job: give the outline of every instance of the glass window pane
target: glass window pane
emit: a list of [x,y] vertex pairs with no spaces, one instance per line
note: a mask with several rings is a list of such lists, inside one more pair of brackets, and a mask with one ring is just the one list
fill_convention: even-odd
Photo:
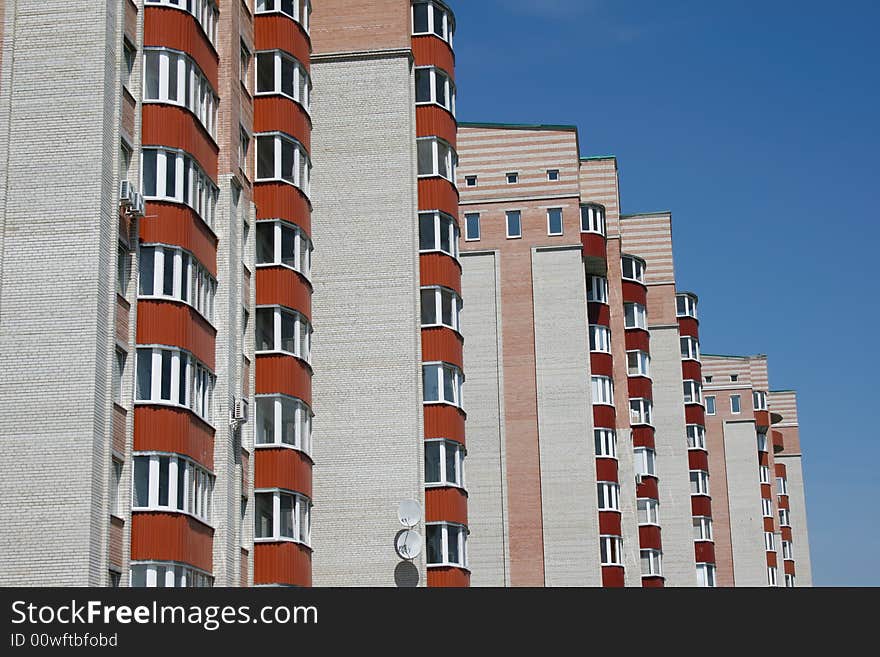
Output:
[[274,429],[275,399],[270,397],[258,397],[256,401],[256,444],[269,444],[274,443]]
[[158,505],[166,508],[169,504],[169,469],[170,457],[166,456],[160,456],[159,460]]
[[271,538],[273,533],[273,494],[269,493],[256,493],[255,496],[255,538]]
[[274,246],[275,222],[258,222],[256,225],[256,260],[257,264],[266,264],[274,262]]
[[444,395],[444,400],[451,403],[455,403],[455,389],[454,372],[449,368],[443,367],[443,373]]
[[294,518],[295,500],[294,496],[282,494],[280,497],[280,533],[282,537],[294,538]]
[[257,177],[261,179],[274,178],[276,174],[275,169],[275,138],[272,136],[262,136],[257,138],[256,147],[257,145]]
[[441,302],[442,324],[449,326],[453,326],[453,293],[443,290],[440,295],[441,297]]
[[423,68],[418,68],[415,73],[416,102],[431,102],[431,69]]
[[447,542],[448,548],[448,562],[457,564],[460,563],[459,554],[459,535],[462,530],[461,528],[449,526],[447,529],[447,534],[448,538]]
[[134,476],[134,494],[132,503],[134,507],[147,507],[149,504],[149,464],[150,458],[146,456],[135,456],[133,460]]
[[437,323],[436,310],[436,290],[433,288],[421,290],[421,319],[422,325],[432,325]]
[[430,140],[420,140],[417,142],[418,154],[418,175],[430,175],[434,174],[433,154],[433,146],[434,142]]
[[148,197],[156,196],[157,180],[157,151],[153,150],[144,150],[142,155],[143,167],[142,177],[143,183],[144,195]]
[[419,217],[419,236],[420,250],[432,250],[436,248],[435,231],[435,220],[433,214],[421,214]]
[[281,350],[291,353],[296,353],[295,349],[296,331],[296,317],[290,313],[281,311]]
[[275,53],[257,53],[257,92],[262,93],[269,93],[275,91]]
[[446,481],[450,483],[458,483],[457,468],[457,449],[452,445],[446,442],[445,450]]
[[159,66],[160,54],[156,51],[146,50],[144,62],[146,80],[145,89],[145,99],[150,100],[155,100],[159,99]]
[[258,308],[256,318],[256,351],[267,351],[275,349],[274,342],[274,309],[270,308]]
[[439,366],[435,365],[428,365],[423,367],[423,375],[424,401],[439,401],[439,391],[438,372]]
[[154,279],[155,252],[153,247],[141,247],[139,257],[139,293],[143,295],[153,295]]
[[171,378],[172,352],[168,350],[162,350],[161,355],[161,399],[167,401],[171,401]]
[[291,267],[295,267],[296,243],[295,239],[296,233],[294,230],[286,226],[282,226],[281,231],[282,242],[281,247],[281,251],[282,263]]
[[480,214],[466,214],[466,239],[472,240],[476,240],[480,238]]
[[422,3],[413,5],[414,31],[416,33],[423,33],[428,32],[428,7],[427,3]]
[[440,465],[440,460],[441,442],[437,441],[425,442],[425,479],[427,483],[440,483],[441,472]]
[[426,528],[426,562],[429,564],[437,564],[443,562],[442,555],[442,526],[438,525],[428,525]]

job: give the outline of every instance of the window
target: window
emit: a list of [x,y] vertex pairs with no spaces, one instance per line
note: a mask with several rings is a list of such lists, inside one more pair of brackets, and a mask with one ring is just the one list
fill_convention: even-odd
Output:
[[298,493],[285,492],[278,490],[262,490],[254,493],[255,509],[255,542],[279,541],[294,542],[310,545],[310,515],[311,503],[309,499]]
[[625,255],[621,257],[622,275],[622,279],[629,280],[645,284],[645,265],[644,261],[633,256]]
[[689,449],[700,449],[705,450],[705,428],[700,425],[691,424],[686,425],[687,443]]
[[783,559],[789,560],[793,560],[792,542],[784,540],[782,540],[782,549]]
[[651,400],[642,398],[630,399],[630,421],[632,425],[643,424],[652,425],[652,416],[653,404]]
[[780,526],[790,526],[790,514],[788,509],[781,508],[778,510],[779,520]]
[[257,307],[256,316],[256,352],[280,352],[295,356],[309,363],[312,328],[310,323],[301,313],[278,306]]
[[113,387],[114,402],[119,405],[123,404],[124,397],[123,393],[125,366],[127,358],[127,352],[121,348],[117,347],[115,351]]
[[284,96],[296,102],[309,112],[311,108],[311,94],[312,84],[308,71],[298,60],[279,50],[256,52],[256,83],[255,90],[257,96],[275,94]]
[[453,290],[441,287],[421,288],[421,327],[444,326],[460,332],[460,315],[463,303],[461,298]]
[[555,182],[555,181],[559,181],[560,177],[560,173],[558,169],[551,169],[547,171],[547,180]]
[[455,219],[446,213],[436,211],[419,213],[419,226],[420,252],[440,251],[455,258],[459,258],[459,230]]
[[125,245],[119,242],[117,250],[117,293],[123,297],[127,296],[127,291],[129,279],[129,269],[128,262],[129,252]]
[[214,305],[217,283],[215,279],[193,255],[180,247],[159,245],[145,245],[140,248],[139,259],[140,265],[139,288],[139,298],[170,298],[190,305],[209,323],[213,322]]
[[248,156],[250,149],[250,144],[251,138],[243,126],[240,126],[239,135],[239,158],[238,162],[240,170],[247,176],[248,175],[247,170]]
[[759,452],[767,452],[768,448],[767,433],[757,432],[757,447]]
[[590,325],[589,332],[590,350],[596,352],[611,353],[611,333],[609,327],[601,325]]
[[248,87],[248,74],[250,66],[251,56],[252,56],[250,50],[243,40],[240,40],[240,74],[239,78],[241,84],[247,91]]
[[595,204],[587,204],[581,206],[581,232],[593,232],[605,236],[606,232],[605,207]]
[[145,4],[155,4],[169,6],[185,11],[195,17],[196,21],[200,26],[202,30],[212,44],[216,42],[216,30],[218,19],[218,11],[216,5],[210,0],[161,0],[145,0]]
[[616,444],[616,435],[614,430],[610,429],[594,429],[594,436],[596,457],[617,459]]
[[702,404],[702,387],[701,383],[695,380],[683,380],[684,403]]
[[144,49],[144,84],[143,101],[178,105],[187,109],[194,115],[212,138],[216,136],[216,127],[219,98],[208,80],[194,59],[184,52],[164,48],[148,47]]
[[122,572],[115,570],[109,570],[109,586],[112,588],[119,588],[121,585],[121,578]]
[[777,567],[768,567],[767,571],[768,573],[768,586],[773,587],[778,586],[777,579]]
[[764,532],[765,551],[775,551],[775,537],[773,532]]
[[659,501],[651,498],[639,498],[637,501],[637,516],[639,525],[659,525]]
[[642,576],[662,576],[662,554],[661,550],[647,549],[640,550],[641,572]]
[[638,350],[639,351],[627,351],[627,360],[628,376],[639,376],[650,377],[650,355],[646,352]]
[[129,176],[129,171],[132,155],[132,149],[124,140],[120,140],[120,179],[127,180]]
[[463,445],[454,441],[444,440],[427,440],[425,444],[425,485],[431,485],[464,487],[464,459],[466,452]]
[[705,376],[704,379],[706,384],[712,383],[713,377],[711,376]]
[[554,236],[555,235],[563,235],[563,210],[560,208],[552,208],[547,210],[548,230],[548,235]]
[[791,588],[795,587],[795,575],[786,573],[784,576],[784,584],[786,588]]
[[109,510],[112,515],[122,517],[121,499],[120,495],[122,478],[123,463],[115,458],[112,459],[111,477],[109,493]]
[[134,484],[132,503],[132,511],[152,511],[163,510],[186,513],[207,524],[211,523],[211,502],[214,483],[214,475],[187,457],[174,454],[149,454],[137,453],[133,458]]
[[686,360],[694,360],[699,361],[700,359],[699,343],[697,339],[690,336],[680,336],[681,359]]
[[597,482],[598,508],[601,511],[620,511],[619,500],[619,496],[620,486],[615,482]]
[[291,268],[298,272],[308,279],[311,274],[311,265],[313,246],[311,240],[300,227],[280,220],[274,221],[257,221],[256,226],[256,266],[281,266]]
[[769,466],[759,466],[759,472],[760,482],[763,484],[770,484],[770,477]]
[[759,411],[763,411],[767,410],[767,393],[759,391],[753,391],[753,400],[754,410]]
[[130,567],[129,583],[130,587],[169,588],[175,587],[188,588],[213,587],[213,577],[205,572],[190,566],[169,562],[133,562]]
[[301,24],[308,35],[309,29],[311,6],[311,0],[256,0],[256,13],[281,12]]
[[776,480],[777,487],[777,491],[778,495],[788,495],[787,486],[787,482],[786,478],[782,477],[777,477]]
[[712,518],[705,516],[694,516],[692,519],[694,541],[713,541],[712,528]]
[[715,578],[715,565],[710,563],[696,563],[698,587],[716,587]]
[[129,89],[136,56],[136,49],[127,39],[123,39],[123,46],[122,77],[122,83],[125,88]]
[[518,173],[516,172],[511,172],[506,174],[506,180],[508,184],[513,184],[518,183]]
[[656,476],[656,457],[655,450],[647,447],[636,447],[634,450],[634,458],[635,474],[643,476]]
[[472,241],[479,240],[481,235],[480,224],[480,213],[465,213],[466,233],[465,237],[466,241]]
[[636,303],[624,303],[624,316],[626,329],[647,329],[647,311],[644,305]]
[[281,394],[257,395],[256,402],[255,441],[257,446],[282,447],[290,447],[309,454],[311,450],[312,424],[313,414],[309,406],[299,399]]
[[602,566],[623,566],[622,545],[622,538],[618,536],[600,536],[600,561]]
[[189,353],[176,347],[139,347],[137,349],[136,376],[136,401],[145,403],[175,405],[191,409],[206,422],[211,423],[212,400],[215,376],[208,368]]
[[683,293],[676,296],[676,311],[677,317],[688,317],[697,318],[697,298],[691,294]]
[[506,234],[507,238],[519,238],[522,236],[521,215],[521,211],[506,211]]
[[464,377],[460,369],[456,366],[444,363],[423,364],[423,402],[428,403],[446,403],[461,407],[462,403],[461,389]]
[[731,382],[737,382],[738,380],[738,374],[731,374],[730,377]]
[[[761,502],[762,504],[762,513],[763,517],[773,518],[772,500],[768,498],[762,498]],[[780,514],[780,520],[781,518],[781,512]],[[780,513],[782,510],[780,508]]]
[[470,175],[465,177],[466,186],[469,187],[475,187],[477,184],[478,177],[475,175]]
[[448,566],[467,567],[467,528],[461,524],[445,523],[432,523],[426,525],[426,562],[428,566]]
[[416,104],[438,104],[455,116],[456,110],[456,91],[455,84],[447,73],[438,67],[420,67],[415,69]]
[[607,304],[609,287],[607,278],[599,276],[587,276],[587,301],[591,302]]
[[741,411],[741,399],[740,395],[731,395],[730,400],[730,406],[732,414],[739,414]]
[[212,179],[202,170],[194,158],[184,151],[177,151],[168,149],[144,148],[142,152],[142,187],[144,198],[185,204],[193,209],[209,227],[213,225],[219,190]]
[[701,470],[689,470],[690,489],[692,495],[709,495],[709,476],[708,472]]
[[604,376],[591,376],[592,390],[592,402],[594,405],[599,404],[614,405],[613,382],[612,377]]
[[432,34],[448,42],[451,47],[455,26],[453,17],[441,4],[427,1],[413,2],[413,34]]
[[299,141],[285,134],[279,133],[256,134],[256,181],[263,181],[273,180],[286,182],[293,185],[299,189],[308,197],[310,193],[311,162],[307,153]]
[[707,415],[716,415],[716,400],[715,396],[706,396],[705,399],[705,409]]
[[458,163],[458,157],[452,146],[445,141],[437,137],[426,137],[417,139],[418,165],[418,176],[440,176],[455,184],[455,169]]

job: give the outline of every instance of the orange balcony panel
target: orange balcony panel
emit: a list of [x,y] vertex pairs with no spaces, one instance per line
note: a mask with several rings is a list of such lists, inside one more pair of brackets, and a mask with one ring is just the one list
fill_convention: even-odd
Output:
[[785,495],[779,495],[777,498],[777,508],[782,509],[790,510],[790,503],[789,496]]
[[455,72],[455,57],[452,49],[447,42],[433,35],[412,36],[412,49],[416,66],[437,66],[454,78]]
[[652,399],[652,382],[650,378],[639,376],[630,376],[627,380],[627,385],[629,396],[632,399],[641,398]]
[[214,430],[189,410],[175,407],[139,405],[135,407],[133,447],[133,451],[155,451],[175,453],[187,456],[213,471],[214,437]]
[[711,501],[710,497],[702,495],[691,496],[691,507],[693,516],[703,516],[710,517],[712,516]]
[[193,209],[181,204],[152,201],[146,204],[146,214],[149,218],[140,221],[140,240],[145,243],[160,243],[180,246],[190,251],[211,274],[216,277],[217,238]]
[[279,14],[257,14],[254,19],[255,50],[282,50],[294,56],[308,70],[310,69],[311,45],[309,37],[300,24],[289,17]]
[[688,455],[689,469],[694,470],[700,470],[709,471],[708,453],[701,450],[689,450]]
[[632,302],[647,306],[647,287],[642,284],[628,280],[622,280],[622,286],[623,300],[626,302]]
[[131,561],[172,561],[188,564],[210,573],[212,572],[213,529],[192,517],[185,514],[156,512],[133,512],[131,519]]
[[195,158],[200,166],[216,183],[218,175],[218,159],[219,149],[192,113],[185,109],[174,105],[147,103],[142,105],[143,127],[143,135],[142,142],[144,147],[155,146],[166,146],[184,150]]
[[583,257],[595,258],[597,259],[606,260],[607,256],[606,245],[606,237],[597,233],[590,233],[586,232],[580,234],[582,246],[582,253]]
[[254,585],[285,585],[305,587],[311,587],[312,583],[311,550],[307,546],[292,542],[262,543],[254,543]]
[[639,527],[640,547],[646,549],[661,549],[662,547],[660,526],[652,525],[644,525]]
[[637,426],[632,428],[632,439],[634,447],[647,447],[653,449],[655,448],[655,428],[648,426]]
[[625,334],[625,343],[627,351],[634,350],[638,350],[650,352],[650,335],[648,331],[643,329],[626,329]]
[[596,481],[604,481],[617,482],[619,481],[618,466],[618,462],[616,459],[608,458],[596,458]]
[[758,427],[769,427],[771,423],[770,420],[770,415],[768,411],[755,411],[754,413],[756,425]]
[[437,285],[449,288],[461,295],[461,267],[451,256],[441,253],[428,253],[420,255],[420,282],[422,286],[428,286]]
[[766,552],[766,559],[768,567],[777,567],[778,563],[777,562],[777,557],[776,552]]
[[433,567],[427,569],[427,586],[433,588],[465,588],[470,586],[470,573],[465,569],[454,567]]
[[147,5],[144,14],[144,47],[160,46],[186,52],[193,58],[209,81],[214,90],[219,93],[218,73],[219,67],[219,57],[193,15],[181,10]]
[[451,363],[463,369],[463,337],[450,328],[442,327],[423,328],[421,333],[422,337],[422,362],[430,362],[443,361]]
[[682,378],[686,380],[694,380],[700,382],[702,381],[702,368],[700,362],[691,360],[682,360]]
[[793,529],[789,526],[781,526],[780,529],[782,539],[789,542],[793,542]]
[[425,438],[444,438],[465,444],[465,415],[462,410],[452,406],[441,404],[424,405],[424,412]]
[[416,128],[418,137],[436,136],[445,140],[455,148],[457,141],[457,122],[450,112],[439,105],[416,105]]
[[758,452],[758,460],[760,466],[769,466],[769,454],[766,452],[760,451],[762,452]]
[[278,266],[269,267],[259,266],[256,270],[256,305],[281,305],[299,311],[310,320],[311,313],[312,287],[308,280],[298,272],[286,267]]
[[787,477],[787,470],[785,465],[780,463],[775,463],[775,476],[785,478]]
[[694,404],[687,404],[685,407],[685,416],[687,424],[696,424],[705,426],[705,410],[702,406]]
[[418,207],[420,211],[435,210],[440,210],[454,217],[458,217],[459,196],[455,186],[446,179],[438,177],[418,178]]
[[602,576],[602,586],[608,588],[623,588],[625,585],[625,574],[623,566],[601,566]]
[[795,576],[795,562],[792,560],[783,560],[783,567],[784,573],[790,575]]
[[691,317],[679,317],[678,319],[679,331],[680,335],[693,337],[699,339],[699,321]]
[[661,576],[646,576],[642,578],[642,588],[661,588],[665,587],[665,578]]
[[254,471],[254,489],[280,488],[301,493],[312,499],[312,471],[313,465],[311,459],[302,452],[288,448],[269,448],[257,447],[254,451]]
[[590,352],[590,363],[591,371],[593,375],[613,376],[613,358],[611,354],[598,352]]
[[467,525],[467,494],[463,489],[452,487],[430,487],[425,490],[426,509],[425,516],[426,522],[447,521]]
[[700,563],[715,563],[716,559],[715,554],[714,543],[709,541],[698,541],[694,543],[695,549],[695,562]]
[[308,365],[301,360],[293,356],[277,354],[262,354],[256,356],[256,394],[265,394],[282,393],[302,400],[311,406],[312,402],[311,378],[312,374]]
[[287,97],[279,95],[270,96],[255,96],[254,101],[254,133],[277,131],[282,131],[299,140],[309,153],[311,149],[311,141],[312,123],[308,114],[300,104]]
[[602,535],[609,535],[618,536],[622,535],[621,528],[621,513],[612,511],[599,511],[599,533]]
[[593,413],[594,427],[599,428],[607,428],[614,429],[616,426],[616,413],[614,407],[606,405],[593,405]]
[[610,327],[610,305],[593,302],[588,302],[588,320],[591,325],[599,325],[607,327]]
[[642,483],[637,485],[637,497],[642,498],[659,499],[658,482],[656,478],[652,476],[642,476]]
[[292,185],[281,182],[256,182],[254,186],[254,202],[257,208],[257,219],[282,219],[293,223],[301,228],[307,235],[311,236],[311,203],[300,190]]
[[190,352],[211,370],[216,371],[215,359],[216,330],[192,307],[183,303],[172,301],[143,299],[138,302],[137,323],[137,343],[143,345],[168,345],[180,347]]
[[765,499],[772,499],[773,495],[771,486],[768,484],[761,484],[761,497]]
[[775,518],[767,517],[762,518],[763,522],[764,530],[766,532],[775,532]]

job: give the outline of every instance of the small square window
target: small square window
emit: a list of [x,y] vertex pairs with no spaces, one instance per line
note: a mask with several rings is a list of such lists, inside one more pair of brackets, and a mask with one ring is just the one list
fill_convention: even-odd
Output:
[[547,177],[548,181],[559,181],[560,177],[558,169],[552,169],[547,171]]
[[123,57],[122,80],[123,85],[126,89],[129,87],[136,57],[136,48],[126,39],[124,39],[123,48]]
[[477,184],[477,176],[473,175],[471,176],[466,176],[465,178],[466,186],[469,187],[475,187]]
[[736,382],[738,379],[738,374],[731,374],[730,377],[731,382]]
[[518,173],[516,172],[506,173],[507,184],[513,184],[518,183]]
[[475,241],[480,239],[480,213],[467,213],[465,216],[465,237],[466,241]]
[[521,217],[521,212],[517,210],[518,211],[506,211],[506,220],[507,238],[521,238],[522,234]]
[[705,382],[707,383],[711,383],[713,378],[712,376],[706,376],[705,378]]

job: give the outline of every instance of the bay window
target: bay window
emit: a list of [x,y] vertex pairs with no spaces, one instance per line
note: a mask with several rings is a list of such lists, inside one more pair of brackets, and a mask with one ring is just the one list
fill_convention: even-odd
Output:
[[447,486],[464,487],[464,459],[466,452],[464,446],[457,442],[443,439],[434,439],[425,441],[425,483],[429,486]]
[[786,478],[782,477],[777,477],[776,480],[777,487],[777,491],[778,495],[788,495],[787,486],[787,482]]
[[690,470],[689,473],[690,487],[691,495],[709,495],[709,474],[707,471],[699,470]]
[[138,453],[133,455],[133,482],[132,511],[165,511],[180,512],[193,516],[208,525],[211,521],[211,505],[214,482],[214,474],[187,457],[175,454],[155,453]]
[[782,540],[782,549],[783,559],[789,560],[793,560],[792,542],[784,540]]
[[216,44],[216,31],[219,18],[219,13],[216,3],[211,0],[145,0],[145,5],[162,5],[166,7],[171,7],[185,11],[193,16],[205,35],[212,44]]
[[213,577],[206,572],[188,565],[171,562],[132,562],[129,575],[129,586],[136,588],[201,588],[213,586]]
[[753,391],[753,398],[754,410],[759,411],[764,411],[768,409],[767,402],[767,396],[766,392],[758,391]]
[[764,535],[765,551],[771,552],[775,551],[775,537],[773,532],[766,532],[765,530]]
[[278,219],[270,221],[257,221],[256,226],[256,266],[282,266],[291,268],[300,273],[308,279],[310,274],[313,246],[310,239],[300,227]]
[[463,304],[461,297],[451,289],[437,286],[421,288],[420,292],[421,302],[421,327],[446,326],[460,333],[460,315]]
[[257,395],[256,403],[255,440],[257,447],[264,446],[272,447],[287,446],[310,454],[311,447],[312,421],[313,414],[310,408],[301,400],[281,394]]
[[458,407],[462,407],[462,397],[461,390],[464,377],[460,369],[456,366],[445,363],[423,364],[423,402],[428,403],[447,403]]
[[613,406],[614,402],[613,385],[613,381],[611,377],[605,376],[591,376],[592,390],[592,404],[604,404]]
[[628,376],[639,376],[650,377],[650,355],[646,352],[637,350],[627,352],[627,358]]
[[699,381],[693,380],[683,380],[683,386],[684,402],[686,403],[703,404],[702,395],[702,385]]
[[308,35],[310,27],[311,0],[256,0],[255,13],[259,14],[264,13],[279,12],[298,22]]
[[611,331],[607,326],[599,325],[589,325],[589,337],[590,351],[594,352],[611,353]]
[[454,218],[442,211],[419,212],[419,252],[428,252],[439,251],[457,259],[459,255],[459,230]]
[[146,347],[138,346],[136,366],[136,402],[182,406],[192,410],[205,421],[210,423],[213,391],[216,377],[207,367],[188,352],[176,347]]
[[778,586],[777,575],[777,567],[767,567],[768,579],[768,586],[774,587]]
[[759,467],[759,475],[760,483],[765,484],[770,484],[770,474],[769,467],[763,465]]
[[768,452],[768,445],[767,434],[764,432],[757,432],[757,447],[759,452]]
[[639,525],[659,525],[659,501],[651,498],[639,498],[637,501],[637,516]]
[[255,542],[281,541],[294,542],[310,545],[310,517],[311,501],[301,494],[278,489],[254,491],[255,509]]
[[618,483],[614,482],[597,482],[598,506],[598,511],[620,511],[619,499],[620,491],[620,487]]
[[786,588],[791,588],[795,587],[795,574],[784,573],[784,584]]
[[690,294],[683,293],[676,296],[676,313],[677,317],[688,317],[697,318],[697,301],[696,297]]
[[310,352],[312,328],[310,323],[301,313],[279,306],[265,306],[256,308],[256,353],[275,352],[281,352],[297,357],[310,364]]
[[692,519],[694,539],[696,541],[713,541],[712,526],[712,518],[707,516],[694,516]]
[[[768,498],[761,498],[762,508],[762,513],[763,517],[769,518],[773,518],[772,500]],[[780,513],[780,522],[782,517],[781,513]],[[780,509],[781,512],[783,509]]]
[[696,563],[698,587],[715,587],[716,585],[715,575],[716,565],[709,563]]
[[187,109],[196,116],[202,126],[212,138],[216,138],[216,129],[219,98],[208,80],[196,62],[186,53],[166,48],[144,47],[144,72],[143,101],[178,105]]
[[636,447],[634,450],[634,458],[635,474],[645,476],[656,476],[656,457],[655,450],[647,447]]
[[594,429],[595,453],[597,458],[617,458],[616,445],[616,432],[612,429]]
[[696,338],[689,336],[680,336],[681,359],[686,360],[691,360],[700,361],[699,341]]
[[288,54],[278,50],[256,52],[256,96],[279,94],[287,97],[301,105],[306,111],[310,112],[311,92],[312,85],[308,71],[298,60]]
[[651,400],[643,398],[630,399],[630,422],[634,425],[643,424],[652,425],[652,416],[653,404]]
[[624,304],[624,317],[626,329],[647,329],[647,310],[645,306],[641,304],[628,302]]
[[256,148],[256,182],[281,181],[291,184],[301,190],[307,198],[310,194],[310,188],[311,164],[309,156],[302,144],[294,138],[281,132],[255,134]]
[[186,152],[174,149],[145,147],[142,151],[142,186],[144,199],[185,204],[194,210],[209,227],[213,226],[219,190],[215,183],[200,167],[196,160]]
[[779,518],[779,522],[780,526],[790,526],[790,514],[789,510],[781,507],[778,511]]
[[588,204],[580,206],[581,218],[581,232],[591,232],[606,236],[606,230],[605,208],[599,205],[593,204]]
[[609,290],[607,278],[599,276],[588,276],[586,281],[587,285],[587,301],[592,302],[606,304],[608,303],[608,294]]
[[455,171],[458,164],[458,157],[452,146],[444,140],[438,137],[424,137],[417,139],[418,171],[418,176],[422,177],[433,176],[440,176],[455,184]]
[[140,247],[139,258],[140,268],[138,298],[150,298],[173,299],[188,304],[210,323],[213,323],[214,303],[217,285],[216,280],[198,260],[189,252],[177,246],[155,245],[144,245]]
[[662,551],[654,549],[642,549],[640,552],[641,572],[642,576],[662,576]]
[[467,546],[466,548],[468,529],[464,526],[459,524],[444,522],[426,524],[426,562],[428,566],[453,566],[467,568]]
[[623,566],[622,539],[620,536],[599,536],[600,546],[600,564],[603,566]]
[[705,450],[705,428],[700,425],[691,424],[686,425],[687,443],[689,449],[698,449]]
[[437,67],[429,66],[427,67],[419,67],[415,69],[416,104],[437,104],[447,110],[454,116],[456,112],[456,87],[449,74]]
[[621,257],[622,279],[633,281],[644,284],[645,282],[645,262],[640,258],[629,255],[624,255]]
[[427,1],[413,2],[412,9],[413,15],[412,30],[414,35],[433,34],[452,45],[453,36],[455,25],[453,16],[442,3]]

